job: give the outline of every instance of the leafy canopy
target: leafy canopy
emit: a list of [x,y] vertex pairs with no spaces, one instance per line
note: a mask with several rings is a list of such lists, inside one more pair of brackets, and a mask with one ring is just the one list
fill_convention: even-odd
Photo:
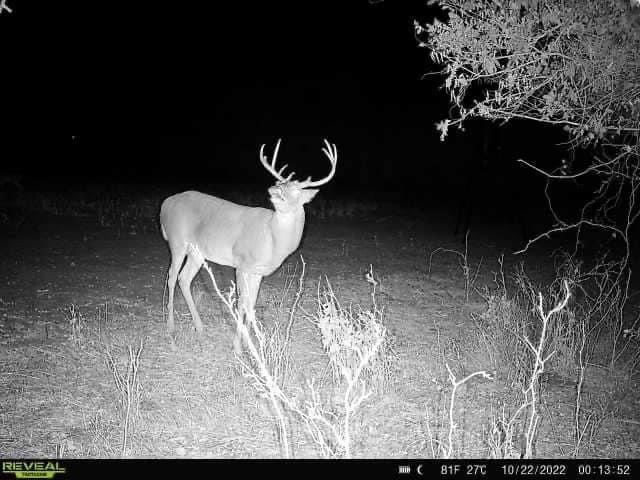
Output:
[[433,61],[444,65],[445,85],[459,114],[438,124],[442,140],[446,136],[448,127],[461,124],[469,116],[507,120],[519,118],[561,125],[568,130],[575,144],[585,144],[612,134],[638,136],[640,121],[640,8],[634,7],[635,0],[431,0],[441,6],[448,15],[446,23],[437,20],[427,25],[415,24],[418,39],[429,37],[420,44],[429,48]]

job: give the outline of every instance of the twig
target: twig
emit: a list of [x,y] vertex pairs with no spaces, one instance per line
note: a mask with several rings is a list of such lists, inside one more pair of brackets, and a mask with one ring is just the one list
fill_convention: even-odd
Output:
[[3,11],[7,11],[7,13],[12,13],[12,8],[6,5],[7,0],[0,0],[0,15],[1,13],[2,15]]
[[445,454],[445,458],[451,458],[453,447],[453,435],[456,425],[454,421],[454,406],[456,393],[458,388],[475,376],[481,376],[492,381],[493,376],[485,371],[478,371],[468,375],[458,382],[447,362],[444,362],[449,374],[449,380],[453,387],[450,400],[449,411],[449,421],[448,444]]

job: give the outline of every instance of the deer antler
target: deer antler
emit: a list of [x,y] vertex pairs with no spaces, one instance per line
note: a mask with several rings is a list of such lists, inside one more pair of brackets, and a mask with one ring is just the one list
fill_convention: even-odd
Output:
[[279,182],[286,182],[290,180],[293,176],[295,172],[290,173],[288,177],[284,178],[282,174],[288,165],[285,164],[278,172],[276,169],[276,161],[281,139],[278,139],[274,152],[272,159],[271,164],[268,163],[267,158],[264,154],[265,143],[260,147],[260,160],[265,169],[271,173]]
[[300,183],[302,188],[316,187],[325,184],[331,180],[335,173],[337,162],[337,148],[335,144],[331,144],[324,138],[325,147],[321,149],[328,158],[331,164],[331,170],[329,174],[322,179],[315,181],[311,181],[311,177],[309,177],[305,180]]

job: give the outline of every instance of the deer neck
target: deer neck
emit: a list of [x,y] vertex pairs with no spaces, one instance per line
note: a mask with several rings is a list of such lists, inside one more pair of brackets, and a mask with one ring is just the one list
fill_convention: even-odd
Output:
[[305,221],[305,213],[303,207],[301,207],[292,212],[284,213],[275,211],[271,220],[271,229],[275,253],[283,258],[287,257],[290,254],[298,247],[301,239]]

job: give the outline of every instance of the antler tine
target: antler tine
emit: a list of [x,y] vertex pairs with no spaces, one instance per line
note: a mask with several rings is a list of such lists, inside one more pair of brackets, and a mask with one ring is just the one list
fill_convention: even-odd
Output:
[[265,144],[262,144],[260,151],[260,160],[265,169],[271,173],[279,182],[285,182],[290,180],[293,174],[290,174],[286,180],[282,175],[282,174],[287,165],[283,166],[278,172],[276,169],[276,161],[280,145],[281,139],[278,139],[270,165],[268,162],[266,157],[264,153]]
[[274,151],[271,164],[272,167],[275,171],[275,165],[277,158],[281,141],[280,137],[277,141]]
[[[282,180],[283,182],[287,182],[291,180],[291,179],[295,174],[295,172],[291,172],[288,176],[287,178]],[[284,171],[288,166],[288,164],[285,164],[278,172],[278,173],[281,177]]]
[[335,173],[337,162],[337,149],[336,145],[328,142],[328,140],[324,139],[325,147],[322,148],[323,153],[327,156],[331,164],[331,170],[328,175],[324,178],[316,181],[311,181],[311,177],[301,183],[303,188],[313,187],[320,186],[327,183],[331,180]]
[[288,164],[285,164],[282,168],[281,167],[279,171],[278,169],[278,174],[281,175],[282,175],[282,174],[286,168],[287,168]]

